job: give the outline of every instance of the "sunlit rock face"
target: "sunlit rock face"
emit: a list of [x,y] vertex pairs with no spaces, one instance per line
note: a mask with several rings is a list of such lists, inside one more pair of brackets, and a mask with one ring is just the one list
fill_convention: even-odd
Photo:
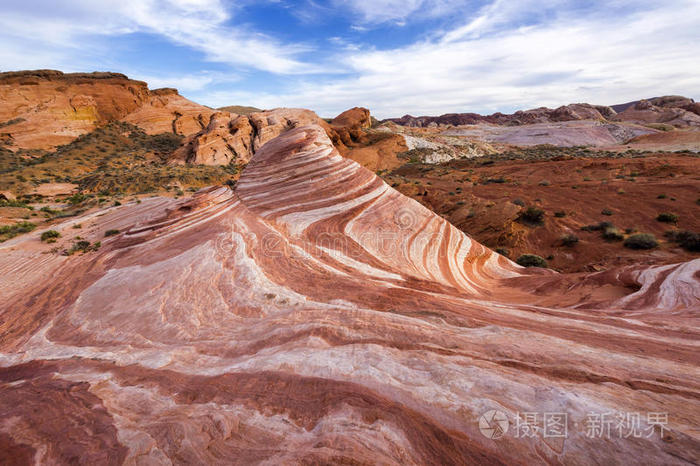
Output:
[[119,73],[64,73],[52,70],[36,70],[0,73],[0,142],[8,149],[52,149],[59,145],[69,143],[79,136],[87,133],[111,121],[123,121],[140,127],[149,134],[172,133],[188,136],[198,132],[207,125],[214,110],[195,103],[179,95],[177,90],[169,88],[150,90],[145,82],[133,80]]
[[[371,172],[340,156],[320,126],[303,126],[270,141],[252,157],[235,190],[209,187],[188,200],[153,198],[54,226],[67,242],[73,222],[83,223],[82,237],[103,242],[99,251],[70,256],[53,254],[35,237],[19,237],[0,245],[0,458],[21,463],[154,464],[621,464],[640,461],[649,464],[687,464],[699,461],[700,386],[698,313],[700,261],[654,268],[630,268],[589,275],[568,276],[545,270],[524,269],[475,242],[441,218],[390,188]],[[614,424],[608,439],[588,430],[592,417],[606,413],[640,413],[639,435],[618,436]],[[544,435],[544,413],[565,414],[566,436]],[[536,414],[542,429],[522,430],[527,414]],[[667,414],[663,432],[650,412]],[[119,235],[103,238],[106,229],[120,229]],[[508,421],[494,424],[494,409]]]

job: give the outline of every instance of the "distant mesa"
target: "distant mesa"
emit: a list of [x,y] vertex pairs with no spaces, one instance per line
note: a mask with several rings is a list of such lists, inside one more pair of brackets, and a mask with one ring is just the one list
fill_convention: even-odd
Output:
[[412,127],[453,126],[484,124],[511,126],[581,120],[604,120],[634,123],[665,123],[677,127],[700,127],[700,107],[693,99],[680,96],[665,96],[611,106],[593,105],[585,103],[570,104],[553,109],[544,107],[516,112],[512,114],[495,113],[490,115],[482,115],[474,113],[452,113],[439,116],[424,116],[416,117],[408,115],[398,118],[391,118],[383,121],[390,121],[400,125]]

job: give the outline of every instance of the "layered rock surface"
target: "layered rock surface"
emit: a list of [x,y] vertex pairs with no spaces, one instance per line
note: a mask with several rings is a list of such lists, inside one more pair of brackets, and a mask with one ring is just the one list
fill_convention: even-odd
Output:
[[226,165],[233,162],[241,164],[247,163],[251,158],[264,144],[290,129],[307,125],[321,125],[339,150],[343,150],[363,137],[363,130],[371,126],[370,114],[368,109],[356,107],[340,114],[330,124],[310,110],[294,108],[282,108],[239,115],[226,112],[216,113],[202,130],[190,137],[173,155],[172,160],[176,163],[181,162],[210,165]]
[[[524,269],[475,242],[440,217],[393,190],[372,173],[338,154],[322,127],[302,125],[268,142],[253,156],[235,188],[208,188],[188,200],[154,198],[61,223],[62,243],[71,240],[73,223],[83,223],[82,237],[103,242],[99,251],[69,257],[48,253],[35,236],[16,238],[0,245],[0,416],[0,455],[22,463],[161,464],[178,463],[543,464],[611,464],[641,458],[653,465],[698,463],[700,376],[698,313],[700,261],[653,268],[633,267],[585,276]],[[666,432],[637,437],[602,439],[585,435],[587,414],[611,412],[667,412]],[[528,412],[568,413],[568,438],[514,435],[516,416]],[[500,410],[510,419],[510,431],[496,441],[479,431],[479,417],[490,410]],[[121,229],[120,235],[102,238],[107,229]]]
[[47,70],[0,73],[0,140],[11,149],[49,149],[68,142],[110,121],[125,121],[141,127],[150,134],[169,132],[185,135],[196,133],[209,123],[209,117],[216,111],[190,101],[179,95],[175,89],[165,89],[149,90],[145,82],[132,80],[119,73],[79,73],[65,74],[59,71]]

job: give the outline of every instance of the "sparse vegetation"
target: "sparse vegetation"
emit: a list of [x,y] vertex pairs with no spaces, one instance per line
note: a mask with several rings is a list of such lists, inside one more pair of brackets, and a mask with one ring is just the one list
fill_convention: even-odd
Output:
[[547,261],[543,258],[537,255],[533,254],[524,254],[519,256],[516,263],[524,267],[534,267],[547,268]]
[[47,230],[42,233],[40,238],[42,242],[52,243],[54,242],[61,236],[59,232],[55,230]]
[[554,214],[554,216],[558,218],[562,218],[566,216],[566,212],[564,211],[556,211]]
[[26,208],[32,210],[34,210],[32,206],[28,205],[26,201],[16,200],[14,200],[0,199],[0,207],[11,207]]
[[579,238],[576,235],[572,234],[567,234],[561,237],[561,242],[563,246],[571,247],[572,246],[579,242]]
[[664,235],[670,241],[676,243],[684,249],[690,252],[700,252],[700,234],[694,232],[682,230],[673,230],[671,231],[667,231]]
[[532,225],[539,225],[543,224],[544,220],[544,212],[542,209],[532,206],[531,206],[519,214],[519,220],[524,223]]
[[581,227],[582,232],[583,231],[602,231],[606,229],[615,226],[610,222],[599,222],[601,223],[588,225]]
[[601,211],[602,216],[603,215],[608,216],[612,216],[613,214],[612,210],[606,208]]
[[647,233],[638,233],[630,236],[624,241],[624,246],[631,249],[643,250],[652,249],[658,246],[658,242],[654,236],[654,235]]
[[[88,240],[79,240],[74,242],[70,249],[63,251],[63,255],[69,256],[79,252],[85,253],[98,250],[101,246],[101,242],[96,242],[91,244]],[[76,237],[77,239],[81,237]]]
[[507,248],[499,247],[500,248],[496,248],[495,251],[496,252],[501,255],[505,257],[509,257],[510,253],[510,252]]
[[620,241],[624,239],[623,233],[617,228],[613,226],[609,226],[603,230],[602,236],[605,240],[612,241]]
[[36,227],[35,223],[24,221],[11,225],[0,226],[0,242],[2,242],[24,233],[32,232]]
[[667,223],[677,223],[679,218],[678,215],[671,213],[666,212],[658,215],[656,219],[660,222]]
[[110,229],[105,232],[104,236],[107,237],[113,236],[118,234],[121,232],[117,229]]
[[0,191],[8,190],[14,193],[26,192],[36,185],[49,182],[78,184],[80,194],[71,197],[67,202],[79,205],[88,200],[81,196],[89,197],[90,193],[99,193],[103,197],[125,194],[155,192],[177,183],[183,189],[191,187],[199,188],[213,184],[221,184],[240,171],[236,164],[221,166],[187,165],[170,165],[166,163],[170,153],[181,144],[182,136],[169,133],[158,135],[148,135],[136,126],[120,122],[113,122],[79,137],[54,151],[36,150],[18,150],[14,152],[0,147]]

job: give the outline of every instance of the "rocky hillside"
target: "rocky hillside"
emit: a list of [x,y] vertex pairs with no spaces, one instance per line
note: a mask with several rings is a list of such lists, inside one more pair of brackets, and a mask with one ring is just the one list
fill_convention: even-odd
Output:
[[414,117],[410,115],[386,120],[405,126],[416,127],[473,125],[484,123],[508,126],[583,120],[606,120],[636,123],[649,123],[666,124],[676,127],[700,126],[700,107],[691,99],[679,96],[667,96],[652,99],[632,102],[611,107],[581,103],[562,106],[555,109],[551,109],[544,107],[522,111],[518,111],[512,114],[495,113],[490,115],[481,115],[473,113],[462,113],[446,114],[439,116],[428,116]]
[[214,114],[206,127],[186,140],[182,147],[175,152],[172,159],[176,163],[187,163],[213,165],[226,165],[232,163],[245,164],[264,144],[292,128],[312,124],[323,127],[329,137],[338,149],[345,152],[365,138],[363,130],[371,127],[371,119],[369,110],[357,107],[344,112],[328,123],[310,110],[283,108],[240,115],[221,112]]
[[52,70],[38,70],[0,73],[0,143],[10,150],[25,149],[48,149],[71,142],[75,138],[109,122],[122,121],[139,126],[149,134],[169,132],[184,135],[193,134],[207,125],[214,110],[190,101],[179,95],[176,89],[163,89],[149,90],[146,83],[130,79],[119,73],[77,73],[67,74]]

